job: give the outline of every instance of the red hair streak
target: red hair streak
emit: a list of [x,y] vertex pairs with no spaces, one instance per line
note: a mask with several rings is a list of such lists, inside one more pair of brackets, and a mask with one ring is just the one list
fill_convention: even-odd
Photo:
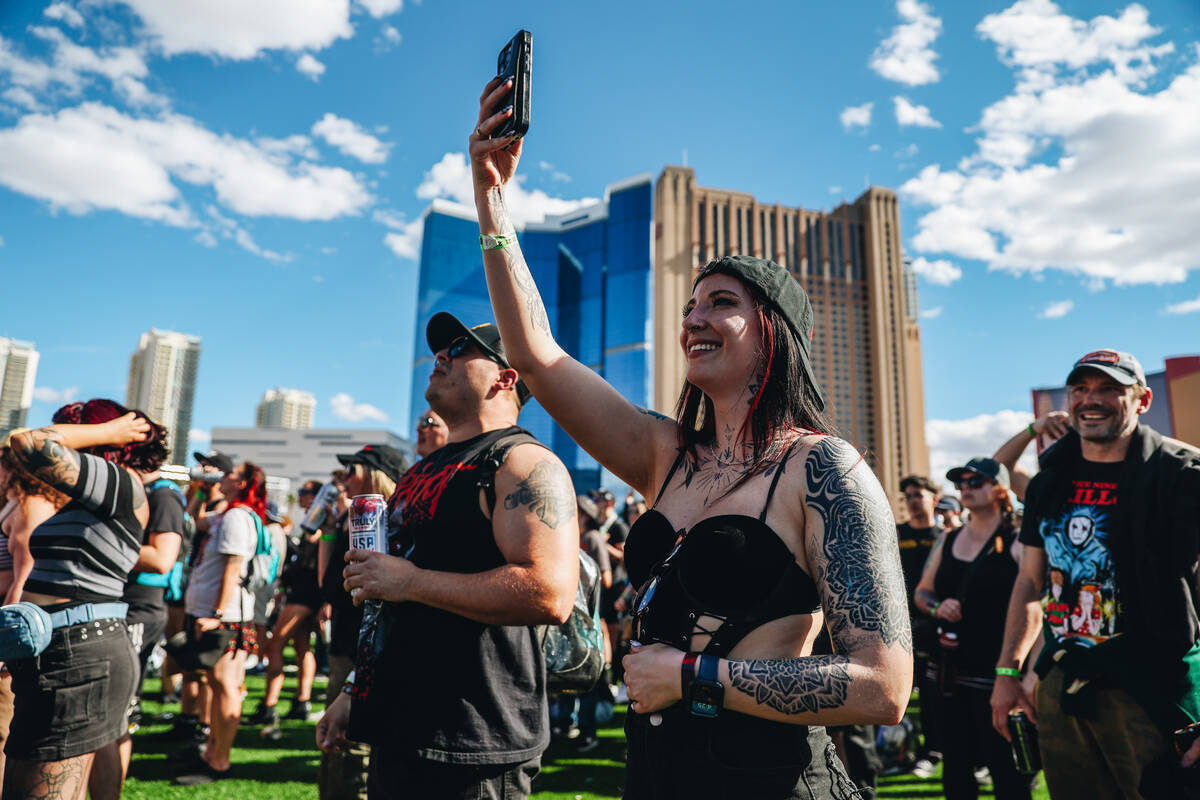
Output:
[[772,368],[774,347],[774,338],[773,327],[760,307],[758,313],[763,331],[768,357],[764,375],[760,383],[756,394],[751,403],[750,411],[747,417],[747,423],[753,415],[758,405],[763,393]]

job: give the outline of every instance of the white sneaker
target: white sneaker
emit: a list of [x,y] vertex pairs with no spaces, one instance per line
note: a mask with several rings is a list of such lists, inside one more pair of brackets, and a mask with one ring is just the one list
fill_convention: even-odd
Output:
[[913,775],[920,778],[929,778],[933,776],[935,769],[933,762],[926,758],[917,759],[910,772]]

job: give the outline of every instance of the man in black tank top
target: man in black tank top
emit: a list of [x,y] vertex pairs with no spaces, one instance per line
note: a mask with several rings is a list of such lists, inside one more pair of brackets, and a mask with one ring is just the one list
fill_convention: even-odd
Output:
[[416,464],[402,477],[388,505],[388,555],[351,549],[344,584],[358,601],[383,601],[376,612],[367,604],[354,668],[344,693],[330,706],[317,729],[317,742],[324,749],[343,746],[347,738],[372,743],[369,793],[372,798],[468,796],[518,798],[528,794],[549,740],[544,661],[535,626],[565,622],[573,606],[578,579],[578,534],[574,490],[567,470],[554,455],[514,423],[529,392],[508,363],[495,325],[467,328],[450,314],[438,313],[427,326],[427,340],[436,360],[425,397],[449,427],[448,443]]

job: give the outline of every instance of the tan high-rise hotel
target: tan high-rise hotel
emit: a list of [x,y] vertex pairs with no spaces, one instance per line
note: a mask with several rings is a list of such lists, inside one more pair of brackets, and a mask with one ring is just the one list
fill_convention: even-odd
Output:
[[699,187],[692,168],[667,166],[655,186],[654,278],[655,316],[654,347],[654,406],[661,413],[673,414],[687,365],[678,343],[680,310],[689,298],[697,268],[730,253],[769,258],[786,267],[809,293],[816,317],[812,351],[814,367],[827,399],[827,408],[843,436],[865,454],[897,508],[900,476],[929,473],[929,457],[925,437],[920,332],[917,320],[915,278],[903,262],[897,197],[892,190],[873,186],[855,200],[827,212],[758,203],[750,193]]

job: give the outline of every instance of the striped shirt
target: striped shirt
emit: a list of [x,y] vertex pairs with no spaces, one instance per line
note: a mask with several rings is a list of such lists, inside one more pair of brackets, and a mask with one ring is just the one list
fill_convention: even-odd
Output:
[[128,574],[136,563],[144,536],[143,529],[134,512],[133,503],[135,480],[124,468],[95,456],[80,453],[80,473],[78,483],[65,492],[72,500],[52,517],[32,531],[30,546],[34,564],[24,588],[28,591],[86,602],[116,601],[121,599]]

